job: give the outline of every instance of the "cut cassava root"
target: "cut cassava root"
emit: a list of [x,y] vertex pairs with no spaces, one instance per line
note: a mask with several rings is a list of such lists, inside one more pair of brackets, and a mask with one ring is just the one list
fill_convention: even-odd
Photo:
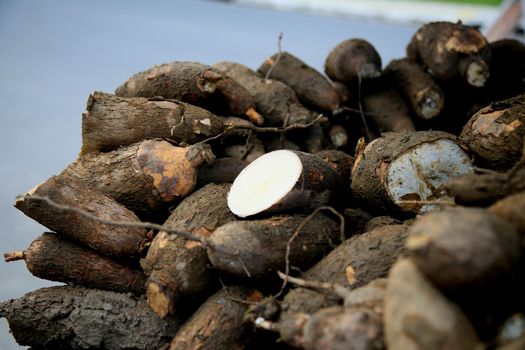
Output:
[[436,131],[422,131],[411,133],[390,133],[369,143],[362,151],[357,154],[352,172],[352,179],[351,188],[355,197],[362,203],[373,210],[392,210],[396,212],[415,213],[420,213],[436,209],[435,205],[425,203],[425,201],[446,201],[451,199],[442,189],[445,182],[454,177],[474,172],[474,168],[467,154],[459,144],[455,136],[444,132]]
[[6,261],[24,260],[29,271],[37,277],[49,280],[120,292],[132,292],[136,294],[143,294],[145,284],[145,277],[141,270],[130,267],[101,255],[90,249],[79,246],[62,238],[57,234],[45,233],[32,242],[26,250],[3,254]]
[[280,213],[294,209],[312,210],[320,206],[325,205],[334,200],[340,190],[341,182],[338,176],[326,162],[312,154],[287,150],[278,150],[266,154],[257,159],[241,171],[235,180],[228,195],[228,206],[233,213],[241,218],[261,213]]

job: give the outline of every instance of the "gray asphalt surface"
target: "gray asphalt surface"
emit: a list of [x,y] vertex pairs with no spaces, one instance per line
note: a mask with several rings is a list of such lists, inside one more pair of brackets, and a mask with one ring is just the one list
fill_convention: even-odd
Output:
[[[46,229],[18,212],[12,205],[15,197],[60,171],[77,156],[81,138],[81,117],[89,93],[95,90],[111,92],[131,75],[158,63],[180,60],[188,60],[211,64],[223,60],[234,60],[254,68],[277,50],[276,42],[279,32],[284,32],[283,47],[320,71],[328,51],[341,41],[351,37],[363,37],[375,45],[386,64],[390,59],[404,56],[404,47],[415,30],[414,26],[401,26],[297,13],[282,13],[269,10],[236,6],[218,2],[198,1],[118,1],[0,0],[0,252],[22,249]],[[23,262],[4,263],[0,260],[0,301],[21,296],[27,292],[53,284],[30,275]],[[9,333],[6,320],[0,321],[0,350],[20,349]]]

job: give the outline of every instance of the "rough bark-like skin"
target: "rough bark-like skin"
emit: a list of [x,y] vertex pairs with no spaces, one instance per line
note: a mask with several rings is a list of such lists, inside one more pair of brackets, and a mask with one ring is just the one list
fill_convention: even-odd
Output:
[[179,100],[200,106],[218,113],[241,115],[245,114],[249,115],[251,120],[259,124],[263,121],[255,110],[255,105],[248,91],[218,69],[202,64],[194,62],[174,62],[156,66],[143,72],[137,73],[116,89],[116,95],[124,97],[150,97],[161,96],[166,98]]
[[314,153],[317,156],[324,160],[339,176],[342,180],[345,188],[349,188],[350,181],[352,168],[354,163],[354,158],[346,153],[342,151],[336,150],[325,150]]
[[304,350],[330,349],[337,350],[377,350],[385,348],[383,336],[383,326],[381,316],[365,308],[336,306],[329,308],[323,309],[317,312],[309,318],[304,327]]
[[337,283],[343,286],[351,288],[356,288],[364,285],[378,278],[385,277],[395,261],[405,250],[404,246],[407,235],[407,225],[386,225],[369,232],[364,233],[350,238],[337,247],[314,266],[300,276],[301,278],[331,283]]
[[249,68],[241,64],[232,62],[221,62],[214,65],[214,67],[224,72],[247,90],[252,95],[257,109],[263,116],[266,124],[274,126],[281,126],[299,123],[303,124],[311,122],[317,115],[301,105],[293,89],[280,81],[271,79],[265,79]]
[[197,183],[199,187],[211,183],[219,184],[224,183],[233,183],[233,182],[237,176],[249,163],[240,159],[232,157],[225,157],[216,159],[211,164],[206,164],[199,168]]
[[[379,278],[386,277],[391,267],[399,256],[405,251],[405,244],[408,226],[403,225],[386,225],[369,232],[364,233],[346,240],[315,265],[301,275],[302,279],[338,284],[348,288],[356,289],[349,294],[351,295],[360,288]],[[289,291],[284,298],[282,304],[283,313],[281,318],[285,319],[294,313],[302,313],[311,314],[324,307],[335,305],[338,298],[326,293],[299,288],[295,288]],[[355,298],[348,301],[350,305],[357,303]],[[382,306],[377,308],[376,312],[382,311]]]
[[369,309],[379,315],[383,315],[384,311],[384,299],[386,292],[386,288],[387,282],[386,278],[378,278],[363,286],[350,291],[344,299],[344,307],[360,307]]
[[402,259],[394,265],[389,275],[386,294],[384,323],[387,348],[391,350],[428,350],[451,349],[474,349],[480,345],[472,326],[458,307],[443,296],[424,276],[410,260]]
[[[41,200],[35,200],[28,197],[16,201],[15,206],[25,214],[50,229],[88,246],[105,255],[122,257],[139,255],[140,244],[146,235],[146,230],[141,228],[130,228],[107,225],[90,219],[75,212],[58,209]],[[86,210],[98,217],[108,220],[134,222],[141,222],[135,214],[111,198],[99,192],[92,190],[61,176],[54,176],[28,193],[46,197],[59,204]]]
[[[236,221],[217,228],[209,240],[208,255],[213,265],[223,271],[240,276],[260,276],[278,270],[285,269],[285,255],[287,243],[290,238],[305,219],[301,214],[293,216],[278,216],[266,219],[247,221]],[[340,236],[339,228],[336,222],[322,214],[318,213],[312,217],[299,233],[290,246],[290,265],[302,268],[310,266],[330,250],[332,246],[338,243]]]
[[392,132],[410,132],[416,130],[411,118],[408,106],[404,99],[394,90],[386,86],[383,86],[368,93],[363,97],[363,107],[365,112],[370,119],[374,121],[381,133]]
[[418,210],[420,206],[409,206],[407,205],[403,208],[393,203],[388,194],[385,184],[385,180],[389,164],[396,158],[417,145],[427,142],[432,142],[441,139],[449,139],[456,142],[456,137],[450,134],[439,131],[426,131],[407,134],[395,133],[388,133],[383,137],[375,140],[367,145],[362,152],[359,152],[356,156],[352,173],[352,181],[351,188],[354,195],[361,203],[374,210],[392,211],[398,213],[401,211],[409,212]]
[[177,318],[160,319],[149,309],[144,300],[137,300],[126,294],[84,288],[80,287],[61,286],[59,287],[43,288],[27,294],[21,298],[0,303],[0,315],[8,320],[12,333],[19,344],[49,349],[71,349],[144,350],[157,349],[165,345],[178,329],[181,323]]
[[443,92],[437,83],[433,79],[424,69],[421,65],[411,60],[405,58],[401,59],[393,60],[388,64],[383,73],[386,78],[391,81],[410,103],[413,110],[418,116],[424,119],[431,119],[440,114],[444,106],[445,101],[445,97]]
[[522,237],[525,237],[525,191],[523,191],[518,193],[510,195],[498,201],[488,208],[489,211],[495,214],[506,221],[514,226]]
[[130,292],[141,295],[144,291],[145,281],[145,275],[137,269],[112,260],[90,249],[79,246],[53,233],[45,233],[32,242],[24,253],[24,257],[28,270],[37,277],[44,279],[95,288],[120,292]]
[[113,198],[135,212],[142,214],[147,214],[153,210],[164,208],[170,203],[190,193],[196,184],[197,176],[197,169],[205,160],[214,159],[208,146],[204,144],[186,147],[175,147],[165,141],[153,140],[147,140],[106,153],[90,154],[80,157],[63,171],[62,175],[67,178],[74,179]]
[[459,290],[463,288],[477,286],[484,286],[503,276],[511,276],[520,267],[521,251],[520,237],[513,227],[495,215],[481,208],[450,208],[441,212],[436,212],[420,217],[410,228],[407,243],[407,249],[414,262],[421,272],[441,290]]
[[258,72],[263,75],[266,75],[269,69],[272,69],[269,78],[275,79],[281,81],[291,87],[295,92],[300,101],[306,106],[316,110],[325,111],[331,113],[337,111],[340,107],[339,95],[324,76],[298,58],[287,52],[281,52],[270,57],[259,67]]
[[378,53],[372,45],[367,40],[354,38],[343,41],[331,50],[325,62],[325,72],[332,80],[349,84],[356,84],[359,79],[368,79],[378,77],[381,73],[381,59]]
[[256,302],[262,300],[262,296],[259,292],[240,287],[232,287],[220,291],[211,296],[191,317],[178,332],[171,343],[170,350],[205,350],[228,349],[242,349],[246,341],[247,325],[244,317],[249,305],[235,300],[245,300],[248,302]]
[[525,93],[513,98],[503,101],[493,103],[474,114],[464,127],[459,139],[476,155],[476,159],[482,166],[497,170],[504,170],[513,166],[520,158],[523,151],[525,135]]
[[[469,64],[474,61],[478,62],[482,68],[478,75],[488,78],[491,52],[488,42],[479,31],[473,27],[467,26],[460,23],[440,22],[434,22],[423,25],[416,33],[413,37],[407,48],[407,54],[408,58],[419,62],[434,76],[443,80],[447,80],[461,76],[466,80],[466,71]],[[483,80],[482,87],[486,81]]]
[[447,192],[454,196],[456,203],[464,205],[477,206],[486,206],[490,205],[496,201],[509,195],[515,193],[525,190],[525,157],[521,157],[523,158],[511,169],[503,173],[473,174],[464,175],[454,179],[445,184]]
[[490,68],[490,75],[488,83],[492,100],[495,101],[509,98],[525,91],[525,43],[516,39],[503,39],[490,43],[492,58]]
[[88,98],[86,111],[82,118],[82,143],[81,154],[94,153],[101,151],[106,152],[147,139],[160,138],[166,138],[178,143],[192,144],[217,135],[224,131],[224,125],[223,120],[206,110],[180,101],[158,98],[125,98],[101,92],[94,92]]
[[[177,300],[182,296],[187,296],[201,292],[209,286],[213,276],[207,256],[206,249],[198,242],[189,241],[181,237],[159,232],[153,241],[145,258],[141,260],[141,265],[148,276],[147,289],[148,303],[159,316],[164,317],[175,309]],[[208,184],[183,200],[174,210],[164,225],[171,228],[189,232],[200,237],[208,237],[218,226],[237,220],[230,211],[227,205],[226,199],[230,184]]]

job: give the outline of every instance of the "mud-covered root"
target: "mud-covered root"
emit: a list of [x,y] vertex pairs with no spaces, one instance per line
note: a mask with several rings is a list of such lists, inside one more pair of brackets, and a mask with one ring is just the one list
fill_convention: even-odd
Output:
[[477,208],[449,208],[443,211],[428,214],[419,218],[410,228],[407,243],[408,254],[421,272],[441,290],[458,290],[477,286],[480,289],[505,278],[512,278],[519,268],[522,254],[521,239],[513,227],[495,215],[483,209]]
[[146,236],[146,230],[141,228],[116,227],[107,225],[70,210],[59,209],[44,200],[31,197],[32,195],[51,200],[59,205],[88,211],[93,215],[108,220],[140,223],[139,219],[133,212],[106,195],[61,176],[54,176],[31,190],[23,197],[16,201],[15,207],[28,216],[50,229],[91,248],[105,255],[120,257],[139,256],[141,243]]
[[381,75],[381,59],[378,53],[371,43],[363,39],[355,38],[344,40],[331,50],[325,62],[325,72],[331,79],[338,82],[342,82],[350,86],[357,86],[360,80],[376,78]]
[[411,118],[409,108],[405,100],[392,88],[386,85],[378,84],[378,86],[372,89],[363,96],[363,107],[366,114],[376,125],[380,133],[393,132],[412,132],[416,130]]
[[102,348],[110,350],[130,349],[141,350],[157,349],[167,344],[179,328],[182,322],[178,318],[172,317],[161,320],[150,310],[145,301],[132,298],[129,294],[123,294],[80,287],[61,286],[59,287],[43,288],[27,294],[20,298],[0,303],[0,316],[7,319],[13,336],[20,345],[32,346],[39,349],[97,349]]
[[[209,266],[206,250],[200,242],[190,241],[183,238],[160,231],[153,240],[150,246],[146,257],[141,260],[141,265],[148,276],[146,287],[148,304],[161,318],[175,311],[180,298],[197,295],[207,289],[212,283],[214,275]],[[206,238],[210,236],[216,227],[237,220],[227,207],[226,199],[230,184],[208,184],[183,200],[172,212],[169,218],[165,221],[164,226],[174,229],[185,231],[202,238]]]
[[488,210],[509,223],[514,226],[519,234],[523,237],[525,237],[525,191],[523,191],[518,193],[512,194],[498,201],[489,207]]
[[450,301],[426,279],[410,259],[401,259],[393,267],[388,278],[385,300],[385,310],[384,321],[386,344],[388,349],[397,350],[427,350],[450,349],[475,349],[481,344],[472,326],[458,306]]
[[311,315],[300,313],[291,314],[287,319],[281,321],[273,326],[275,330],[279,332],[281,340],[295,348],[299,348],[307,350],[335,349],[340,350],[375,350],[384,349],[383,329],[381,317],[373,312],[365,308],[346,308],[339,306],[335,306],[328,308],[324,308]]
[[238,349],[243,348],[249,333],[249,328],[244,316],[250,304],[258,302],[262,300],[262,293],[242,287],[228,287],[214,294],[205,302],[198,309],[185,323],[173,339],[169,348],[171,350],[180,350],[199,349],[204,350],[227,349]]
[[44,233],[32,242],[28,248],[24,251],[11,252],[3,255],[6,261],[24,260],[29,271],[35,276],[43,279],[94,288],[122,292],[130,292],[141,295],[144,291],[145,277],[142,271],[112,260],[90,249],[75,244],[53,233]]
[[351,172],[354,162],[354,158],[345,152],[337,150],[325,150],[314,153],[317,157],[322,159],[339,175],[340,179],[342,179],[345,189],[349,189],[350,180],[351,176]]
[[488,79],[491,55],[491,50],[487,40],[476,28],[459,23],[443,22],[434,22],[423,25],[416,33],[407,48],[407,57],[421,63],[432,75],[441,80],[450,80],[458,77],[473,87],[484,87]]
[[[286,261],[286,251],[289,244],[289,265],[301,268],[310,267],[340,241],[341,235],[339,224],[332,219],[320,213],[307,217],[303,215],[279,216],[257,220],[231,222],[216,229],[208,240],[208,255],[212,264],[218,269],[238,276],[253,277],[263,276],[273,271],[285,269]],[[296,232],[297,234],[292,242],[288,243]]]
[[298,58],[287,52],[279,52],[264,61],[257,71],[264,76],[271,70],[270,74],[268,78],[279,80],[292,88],[301,102],[307,107],[316,110],[330,113],[334,113],[339,110],[340,106],[339,95],[326,78],[313,68]]
[[285,150],[281,150],[268,153],[260,157],[244,168],[235,180],[228,196],[228,206],[233,213],[241,218],[261,213],[280,213],[292,210],[300,210],[309,211],[335,201],[341,186],[341,181],[337,174],[328,164],[318,157],[308,153]]
[[488,106],[483,108],[473,115],[464,127],[460,136],[460,140],[469,147],[470,151],[476,156],[476,160],[481,166],[496,170],[505,170],[513,166],[520,158],[523,152],[525,136],[525,93],[510,99],[493,103]]
[[383,74],[403,95],[409,101],[412,108],[416,115],[424,119],[431,119],[437,116],[442,112],[445,102],[445,97],[443,92],[439,86],[433,79],[431,75],[427,73],[421,65],[409,59],[405,58],[391,61],[385,68]]
[[165,141],[155,140],[147,140],[106,153],[88,154],[80,157],[62,172],[62,176],[82,183],[88,187],[99,191],[113,198],[138,214],[147,215],[152,215],[155,210],[164,209],[171,203],[191,193],[196,184],[198,167],[204,163],[212,161],[214,157],[209,146],[205,144],[197,144],[185,147],[176,147]]
[[137,73],[116,89],[115,94],[124,97],[150,97],[161,96],[165,98],[179,100],[203,107],[220,114],[246,115],[253,122],[257,124],[263,124],[263,118],[256,110],[252,97],[247,90],[221,71],[210,66],[194,62],[173,62],[155,66],[143,72]]
[[247,90],[253,98],[258,111],[263,115],[266,125],[275,126],[284,126],[298,123],[302,124],[306,124],[314,120],[317,115],[300,104],[295,92],[292,88],[278,80],[266,79],[251,69],[241,64],[232,62],[220,62],[214,65],[214,67],[224,72]]
[[149,98],[126,98],[100,92],[94,92],[88,98],[86,110],[82,117],[82,141],[81,154],[111,151],[120,147],[129,145],[147,139],[161,138],[168,139],[178,144],[192,144],[217,135],[224,131],[225,126],[221,118],[204,109],[181,101],[165,99],[159,97]]
[[429,204],[429,202],[450,201],[450,197],[442,190],[443,184],[452,178],[465,174],[473,173],[474,169],[468,155],[459,144],[455,136],[444,132],[436,131],[422,131],[411,133],[390,133],[368,144],[362,151],[357,154],[352,173],[352,182],[351,187],[354,197],[368,207],[376,211],[389,211],[411,213],[422,213],[436,209],[439,205]]

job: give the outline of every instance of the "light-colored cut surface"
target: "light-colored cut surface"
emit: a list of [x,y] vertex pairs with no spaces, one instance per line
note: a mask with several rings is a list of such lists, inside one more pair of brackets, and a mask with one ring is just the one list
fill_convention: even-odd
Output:
[[280,200],[293,188],[300,176],[302,171],[302,164],[299,158],[295,153],[288,150],[278,150],[264,155],[255,160],[242,171],[235,180],[230,190],[228,197],[228,205],[231,211],[236,215],[240,217],[245,217],[259,213],[269,208]]
[[[405,200],[440,201],[452,199],[441,190],[441,186],[451,178],[473,172],[473,167],[467,154],[455,143],[448,139],[440,139],[433,142],[422,144],[409,150],[394,160],[388,168],[386,188],[389,195],[395,203]],[[418,212],[423,213],[436,209],[436,205],[422,205]],[[408,204],[399,204],[403,207]]]

